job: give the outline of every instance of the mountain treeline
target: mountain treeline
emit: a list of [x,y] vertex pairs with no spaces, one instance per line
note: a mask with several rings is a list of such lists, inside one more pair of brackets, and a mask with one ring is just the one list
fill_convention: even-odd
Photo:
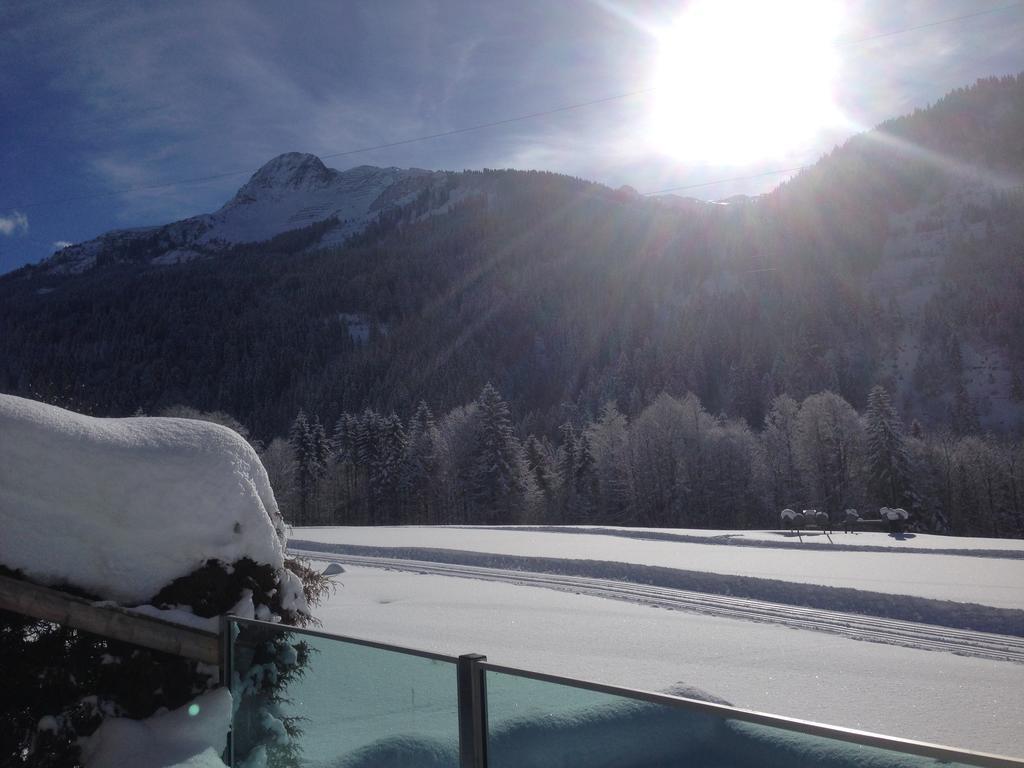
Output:
[[595,418],[565,422],[554,439],[516,433],[509,406],[489,383],[474,401],[437,416],[422,402],[408,420],[369,409],[340,417],[330,430],[315,415],[299,412],[287,436],[274,439],[261,453],[286,519],[295,525],[384,524],[599,524],[660,527],[716,528],[777,527],[781,508],[818,508],[839,520],[849,507],[876,519],[880,505],[907,508],[916,531],[983,536],[1024,536],[1024,444],[1000,437],[972,435],[970,422],[958,422],[959,431],[925,432],[917,421],[905,428],[884,387],[872,388],[863,415],[837,394],[826,390],[797,401],[786,395],[775,398],[757,432],[742,419],[711,415],[693,393],[679,398],[663,393],[631,416],[609,401]]
[[[782,507],[868,510],[884,504],[910,509],[922,530],[988,535],[1020,535],[1020,418],[1024,410],[1024,190],[1005,181],[1024,175],[1024,76],[984,81],[843,146],[771,194],[722,206],[677,198],[651,198],[548,172],[490,171],[450,174],[442,198],[396,207],[342,247],[310,251],[320,225],[175,266],[150,263],[141,252],[72,276],[30,267],[0,278],[0,390],[103,416],[157,413],[173,405],[234,414],[236,426],[268,445],[265,457],[293,522],[591,522],[675,526],[773,526]],[[871,431],[872,392],[878,384],[912,428]],[[886,492],[871,440],[882,433],[899,436]]]
[[[1024,304],[1024,210],[986,210],[993,231],[984,242],[965,243],[946,263],[941,291],[915,315],[877,295],[840,251],[815,251],[796,238],[779,247],[759,242],[765,210],[752,205],[683,211],[660,202],[624,199],[594,185],[548,174],[493,172],[497,203],[468,199],[443,215],[395,226],[372,243],[313,253],[240,248],[233,254],[171,267],[139,265],[102,268],[80,276],[0,280],[0,391],[53,401],[100,415],[123,415],[180,403],[233,413],[264,441],[285,431],[298,409],[309,403],[332,425],[342,413],[372,409],[410,414],[421,399],[446,409],[473,399],[488,380],[507,395],[525,431],[553,436],[570,410],[596,415],[607,400],[648,406],[659,393],[696,393],[709,411],[760,423],[776,395],[802,398],[829,388],[861,410],[875,381],[896,392],[901,411],[929,426],[949,425],[955,390],[966,385],[963,344],[981,338],[1006,350],[1018,383],[1024,370],[1024,328],[1018,308]],[[910,343],[920,347],[911,385],[887,364]],[[983,422],[993,403],[976,390],[968,392]],[[353,316],[364,318],[367,334],[350,333]],[[1024,403],[1024,386],[1013,395]]]

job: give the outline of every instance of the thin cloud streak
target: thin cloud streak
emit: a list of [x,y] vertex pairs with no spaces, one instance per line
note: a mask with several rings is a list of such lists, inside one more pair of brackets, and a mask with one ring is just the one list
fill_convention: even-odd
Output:
[[7,236],[11,236],[17,234],[27,234],[29,230],[28,219],[26,215],[18,211],[13,211],[10,215],[0,215],[0,234]]

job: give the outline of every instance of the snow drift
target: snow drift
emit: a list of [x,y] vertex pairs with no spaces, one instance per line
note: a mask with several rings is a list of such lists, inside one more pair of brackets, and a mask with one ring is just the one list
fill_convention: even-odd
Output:
[[253,448],[233,430],[207,422],[170,418],[103,419],[90,417],[26,399],[0,394],[0,563],[35,580],[49,585],[69,584],[107,599],[130,604],[146,601],[177,578],[188,575],[211,559],[230,564],[245,558],[283,570],[283,524],[265,471]]

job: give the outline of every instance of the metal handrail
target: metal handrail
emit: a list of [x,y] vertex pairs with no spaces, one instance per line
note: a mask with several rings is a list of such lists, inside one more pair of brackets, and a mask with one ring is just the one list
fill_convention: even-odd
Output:
[[[456,664],[461,679],[459,683],[460,695],[470,676],[477,676],[479,685],[473,692],[473,702],[459,700],[460,711],[486,706],[486,696],[479,692],[485,689],[487,672],[527,678],[670,707],[701,712],[725,719],[731,719],[874,748],[988,768],[1024,768],[1024,759],[962,749],[767,713],[662,693],[630,688],[490,663],[479,654],[466,654],[458,657],[355,637],[282,625],[265,621],[227,616],[224,622],[257,626],[272,630],[311,636]],[[463,765],[476,765],[480,763],[468,762]]]
[[430,651],[394,645],[372,640],[288,625],[260,620],[237,617],[232,615],[228,615],[222,618],[228,622],[258,626],[274,629],[291,634],[298,634],[338,641],[409,655],[457,664],[458,660],[456,656],[447,655]]
[[1024,766],[1024,760],[994,754],[961,749],[920,741],[778,715],[664,693],[623,687],[592,681],[483,662],[479,666],[484,671],[531,679],[682,709],[710,714],[723,718],[736,720],[867,746],[990,768],[1017,767]]

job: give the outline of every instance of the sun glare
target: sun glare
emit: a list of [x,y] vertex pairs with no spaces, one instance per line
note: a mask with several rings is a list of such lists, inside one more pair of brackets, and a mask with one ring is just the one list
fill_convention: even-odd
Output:
[[656,98],[652,114],[651,139],[657,150],[681,160],[736,165],[782,157],[802,148],[817,133],[840,118],[832,95],[837,66],[835,43],[841,20],[840,4],[834,0],[693,0],[679,20],[659,34],[659,53],[655,78]]

